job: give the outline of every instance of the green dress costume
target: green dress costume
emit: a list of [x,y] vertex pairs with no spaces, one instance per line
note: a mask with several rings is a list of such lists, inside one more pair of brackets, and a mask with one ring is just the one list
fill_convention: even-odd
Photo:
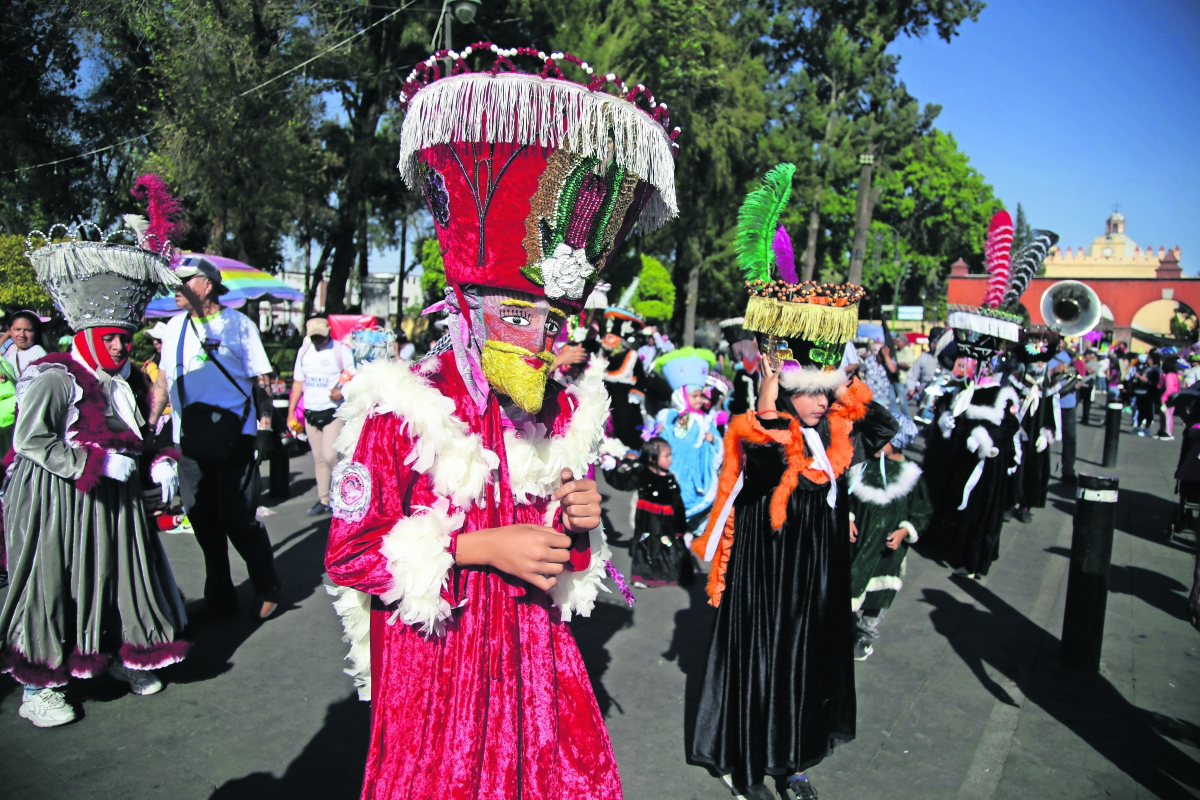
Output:
[[[11,584],[0,614],[0,669],[24,684],[39,687],[65,686],[69,678],[99,676],[114,658],[130,669],[150,670],[180,661],[190,645],[179,637],[187,623],[182,600],[157,531],[148,525],[136,474],[126,482],[103,476],[106,453],[111,449],[135,456],[149,447],[127,422],[139,420],[135,396],[125,376],[96,372],[69,353],[49,355],[29,367],[18,383],[19,407],[11,459],[1,492]],[[133,373],[128,380],[136,384],[141,373]]]
[[[858,530],[857,541],[853,544],[850,564],[852,609],[872,611],[890,608],[902,584],[907,545],[916,542],[932,516],[933,508],[920,468],[913,462],[884,458],[868,460],[853,467],[849,472],[849,504]],[[895,550],[887,548],[887,537],[901,527],[909,532],[903,545]]]

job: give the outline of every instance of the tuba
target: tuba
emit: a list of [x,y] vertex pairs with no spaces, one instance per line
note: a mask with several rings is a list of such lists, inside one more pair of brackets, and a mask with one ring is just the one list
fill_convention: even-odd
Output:
[[1072,337],[1082,335],[1092,330],[1100,321],[1102,305],[1096,292],[1084,283],[1072,280],[1063,280],[1052,285],[1043,293],[1040,303],[1040,310],[1046,325],[1057,327],[1063,336]]

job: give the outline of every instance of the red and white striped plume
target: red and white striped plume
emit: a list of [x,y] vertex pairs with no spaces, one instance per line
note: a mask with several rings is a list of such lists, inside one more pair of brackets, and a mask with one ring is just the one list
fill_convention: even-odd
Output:
[[1003,210],[996,213],[990,222],[985,249],[985,258],[988,275],[988,284],[983,304],[986,308],[998,308],[1002,301],[1010,278],[1010,260],[1014,229],[1009,213]]

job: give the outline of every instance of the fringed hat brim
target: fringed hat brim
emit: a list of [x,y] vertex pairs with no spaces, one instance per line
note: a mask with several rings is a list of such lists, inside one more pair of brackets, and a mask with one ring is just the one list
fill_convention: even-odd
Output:
[[858,322],[858,304],[839,306],[811,303],[783,302],[770,298],[752,296],[748,301],[743,324],[746,329],[775,336],[841,344],[851,340],[857,334]]
[[963,311],[954,311],[949,314],[947,320],[948,327],[966,330],[996,337],[1006,341],[1015,342],[1019,340],[1020,336],[1021,326],[1013,322]]
[[561,149],[607,162],[610,157],[657,189],[641,213],[640,224],[644,231],[655,230],[679,214],[674,185],[674,156],[670,139],[660,124],[642,109],[625,99],[569,82],[518,73],[483,74],[473,73],[444,78],[424,87],[411,98],[402,127],[399,169],[409,187],[418,186],[418,154],[425,148],[456,142],[501,142]]

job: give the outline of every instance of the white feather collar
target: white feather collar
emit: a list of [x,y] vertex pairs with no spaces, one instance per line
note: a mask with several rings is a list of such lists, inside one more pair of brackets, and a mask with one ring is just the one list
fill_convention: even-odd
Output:
[[[500,458],[456,415],[454,401],[437,390],[423,373],[414,371],[407,362],[376,362],[366,365],[346,387],[346,398],[337,415],[347,422],[335,445],[341,455],[352,457],[366,419],[373,414],[392,413],[401,419],[414,444],[409,464],[415,472],[431,475],[436,494],[450,498],[456,507],[466,508],[473,502],[482,502],[486,488],[496,483]],[[561,470],[568,467],[577,478],[585,475],[597,452],[609,411],[609,400],[603,385],[605,360],[594,356],[579,382],[563,390],[573,401],[574,412],[562,436],[547,436],[544,426],[529,426],[520,438],[514,431],[505,431],[505,445],[514,500],[523,505],[548,496],[560,485]]]
[[896,499],[907,495],[912,491],[922,474],[920,467],[914,462],[906,461],[894,480],[889,481],[886,489],[868,485],[862,481],[866,462],[858,464],[851,468],[849,476],[849,493],[866,503],[879,506],[886,505]]

